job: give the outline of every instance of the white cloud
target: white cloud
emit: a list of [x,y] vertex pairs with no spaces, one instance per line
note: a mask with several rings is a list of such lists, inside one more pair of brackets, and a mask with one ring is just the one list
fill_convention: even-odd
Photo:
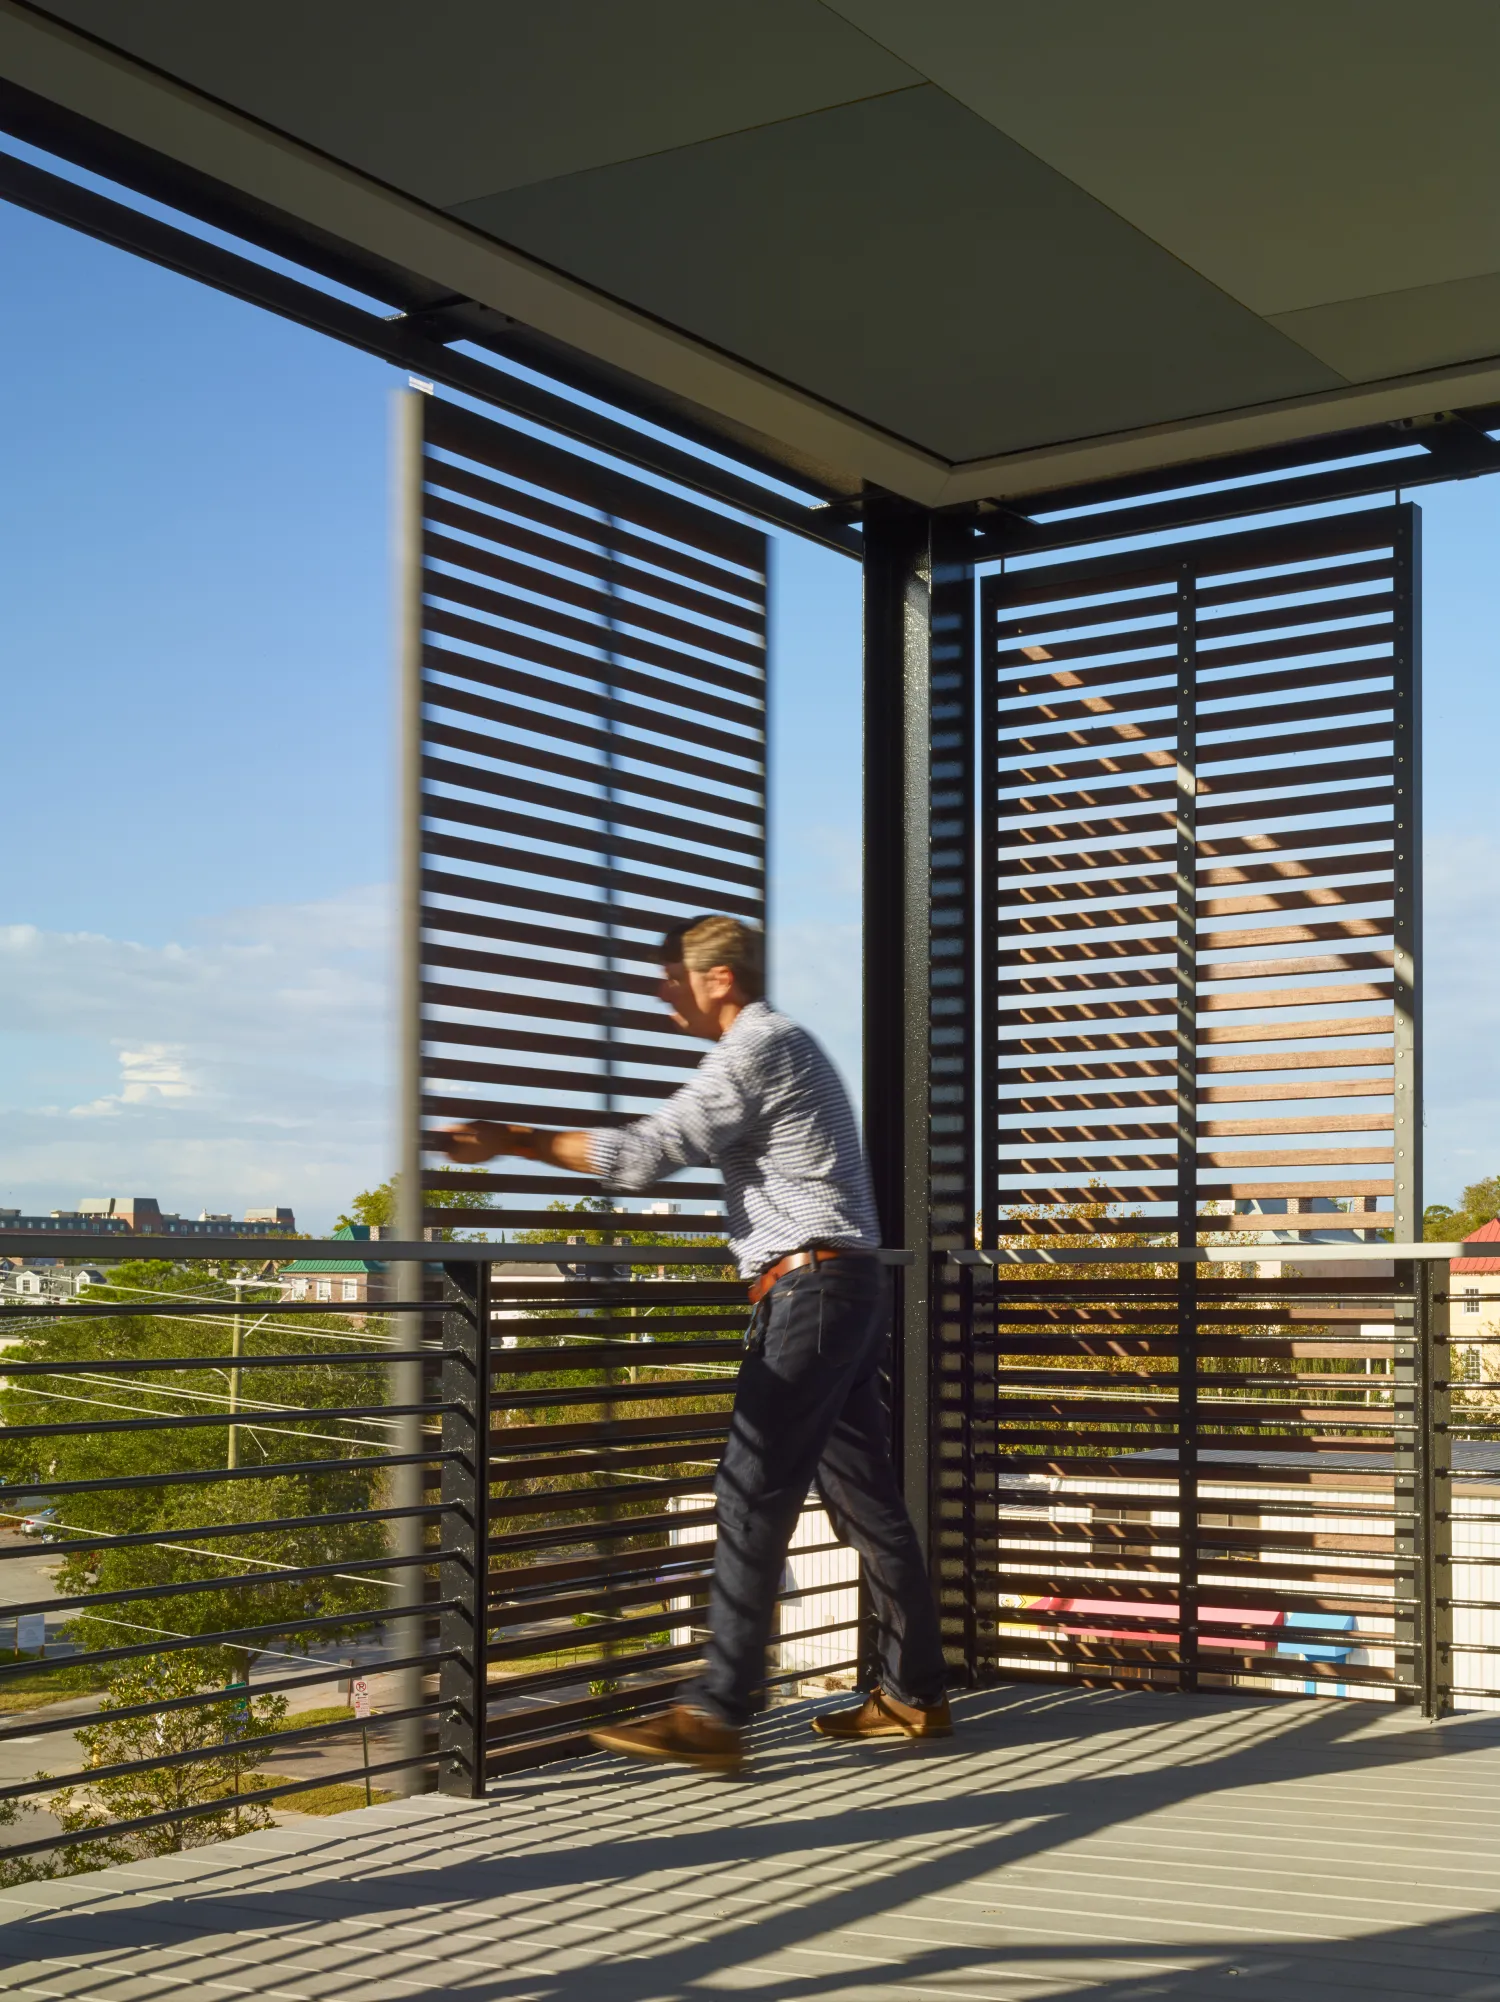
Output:
[[379,885],[318,902],[239,911],[198,927],[189,942],[152,946],[86,933],[51,933],[32,926],[0,927],[0,1130],[4,1136],[4,1203],[26,1209],[68,1207],[83,1193],[148,1193],[185,1214],[291,1202],[303,1223],[324,1226],[358,1188],[390,1171],[390,895]]
[[123,1106],[174,1102],[192,1097],[200,1088],[184,1067],[185,1048],[180,1045],[157,1043],[138,1049],[120,1049],[118,1053],[121,1072],[120,1091],[70,1108],[70,1117],[112,1116]]

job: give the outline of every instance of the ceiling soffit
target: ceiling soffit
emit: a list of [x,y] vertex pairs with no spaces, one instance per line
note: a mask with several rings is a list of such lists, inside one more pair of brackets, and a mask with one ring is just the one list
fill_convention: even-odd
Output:
[[1341,378],[945,94],[926,86],[460,205],[459,217],[591,284],[948,459],[1035,446],[1059,435],[1112,431],[1340,385]]
[[447,207],[483,194],[644,154],[926,81],[815,0],[545,0],[525,6],[484,0],[314,0],[262,0],[240,7],[181,0],[47,0],[46,12],[421,200]]
[[[1159,467],[1500,398],[1500,362],[1476,357],[1490,311],[1486,272],[1429,283],[1289,308],[1277,317],[1290,341],[1343,375],[1400,367],[1414,372],[1356,387],[1285,393],[1178,419],[1091,436],[1061,426],[1035,450],[957,448],[951,463],[610,298],[424,205],[237,112],[101,46],[76,39],[26,0],[0,0],[0,70],[21,87],[141,144],[158,148],[226,191],[263,203],[441,288],[469,297],[669,395],[773,451],[788,445],[837,485],[869,480],[933,505],[1019,494]],[[49,10],[93,27],[106,45],[177,19],[247,21],[287,13],[276,58],[334,17],[365,23],[394,9],[391,0],[325,0],[292,16],[282,0],[266,0],[255,10],[210,10],[179,0],[60,0]],[[851,32],[866,24],[865,42],[892,41],[891,20],[1021,26],[1031,35],[1066,28],[1070,59],[1115,10],[1091,0],[1049,0],[1048,8],[994,8],[947,0],[942,10],[837,0]],[[896,70],[867,68],[864,44],[838,43],[829,93],[926,95],[909,81],[915,55],[887,48]],[[1171,0],[1141,0],[1132,15],[1154,23],[1154,35],[1137,35],[1154,62],[1177,31],[1228,18],[1229,10],[1199,10]],[[1457,117],[1434,114],[1422,137],[1442,149],[1459,192],[1483,178],[1459,161],[1471,79],[1464,73]],[[812,13],[832,20],[831,0],[756,0],[749,18],[801,32]],[[508,156],[501,179],[589,161],[569,140],[551,155],[533,132],[530,154]],[[491,0],[438,0],[422,15],[422,36],[435,45],[442,37],[430,24],[497,13]],[[1433,0],[1425,12],[1450,39],[1458,22],[1494,23],[1497,16],[1464,0]],[[1385,0],[1328,0],[1319,14],[1343,13],[1367,29],[1397,17]],[[541,14],[608,20],[626,12],[623,0],[558,0]],[[1190,178],[1213,166],[1214,129],[1180,172]],[[634,157],[640,134],[600,138],[599,152]],[[630,0],[633,19],[667,10],[676,0]],[[483,151],[474,166],[494,194],[496,153]],[[743,0],[719,0],[708,10],[694,13],[745,16]],[[952,77],[950,95],[978,97],[973,78]],[[1046,314],[1046,296],[1015,301],[1013,311]],[[791,122],[763,100],[751,122]],[[1283,0],[1265,0],[1265,15],[1292,20]],[[1128,91],[1137,87],[1123,53],[1116,68]],[[912,285],[923,283],[919,236]],[[1137,97],[1138,126],[1154,100]],[[1022,149],[1043,156],[1042,134]],[[406,72],[420,81],[420,50]],[[1493,133],[1473,138],[1481,155]],[[448,193],[473,185],[459,176]]]
[[1279,315],[1318,305],[1500,271],[1500,121],[1495,112],[1495,81],[1500,72],[1500,6],[1484,0],[1256,0],[1252,6],[1207,5],[1198,0],[1048,0],[1045,6],[994,5],[992,0],[828,0],[828,5],[1259,314]]

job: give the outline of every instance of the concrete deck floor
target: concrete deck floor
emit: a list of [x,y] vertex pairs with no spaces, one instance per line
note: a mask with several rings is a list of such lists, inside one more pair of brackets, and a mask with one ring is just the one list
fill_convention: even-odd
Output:
[[1406,1714],[1354,1703],[1120,1695],[1029,1687],[965,1697],[951,1747],[840,1749],[807,1735],[808,1705],[774,1712],[759,1728],[755,1777],[736,1783],[597,1757],[507,1781],[480,1804],[427,1797],[2,1895],[0,1993],[73,2002],[455,1998],[471,2002],[639,2002],[724,1994],[867,2002],[923,1997],[979,2002],[1140,2002],[1500,1999],[1500,1718],[1468,1716],[1427,1728]]

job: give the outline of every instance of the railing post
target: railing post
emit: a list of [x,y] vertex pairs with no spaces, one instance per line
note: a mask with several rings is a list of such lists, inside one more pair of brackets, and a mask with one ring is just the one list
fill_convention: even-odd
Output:
[[1436,1719],[1450,1709],[1453,1677],[1453,1503],[1451,1410],[1452,1349],[1450,1342],[1450,1263],[1433,1259],[1419,1264],[1417,1328],[1419,1368],[1417,1488],[1420,1537],[1421,1665],[1421,1699],[1424,1716]]
[[442,1548],[450,1553],[440,1566],[441,1598],[447,1604],[440,1622],[440,1647],[445,1657],[440,1670],[439,1790],[476,1799],[485,1791],[489,1542],[490,1267],[485,1263],[451,1265],[445,1269],[450,1295],[444,1318],[442,1377],[444,1459],[441,1478]]
[[1396,1674],[1400,1677],[1403,1655],[1410,1662],[1420,1701],[1426,1651],[1422,1602],[1427,1543],[1422,1501],[1424,1454],[1422,1291],[1421,1262],[1397,1261],[1394,1266],[1392,1313],[1393,1332],[1391,1407],[1392,1434],[1393,1592],[1397,1603],[1393,1620]]

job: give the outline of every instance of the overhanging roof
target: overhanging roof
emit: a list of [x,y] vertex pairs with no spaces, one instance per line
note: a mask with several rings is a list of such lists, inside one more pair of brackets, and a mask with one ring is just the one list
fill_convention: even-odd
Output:
[[427,0],[267,0],[232,8],[189,0],[0,0],[0,75],[48,103],[158,152],[237,196],[652,386],[670,403],[849,492],[868,481],[933,505],[1018,494],[1500,399],[1500,132],[1491,97],[1500,58],[1500,9],[1480,0],[1271,0],[1238,9],[1181,0],[630,0]]

